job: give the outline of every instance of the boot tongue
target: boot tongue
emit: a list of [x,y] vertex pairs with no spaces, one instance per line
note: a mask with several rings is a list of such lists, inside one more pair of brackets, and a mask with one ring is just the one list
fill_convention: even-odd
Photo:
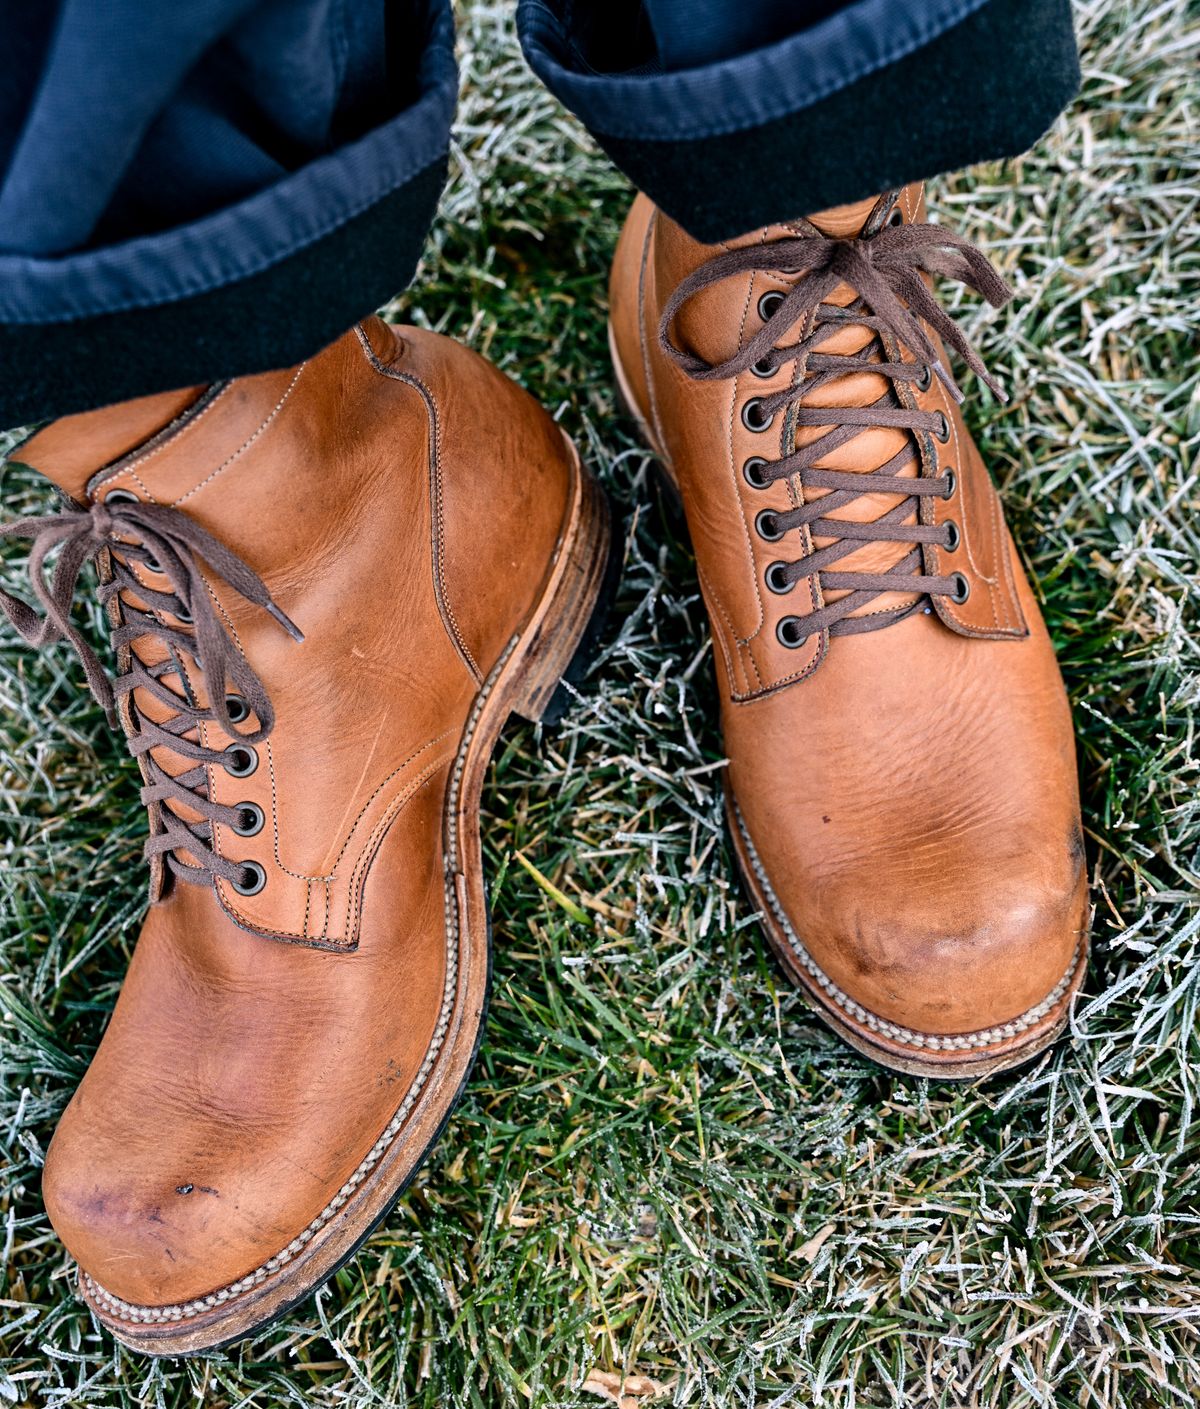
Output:
[[807,222],[813,226],[822,234],[832,238],[855,238],[862,233],[875,209],[887,200],[888,196],[872,196],[856,202],[836,207],[807,217]]
[[[822,212],[795,223],[767,226],[716,245],[705,245],[691,238],[682,228],[659,211],[655,242],[655,274],[663,300],[686,276],[723,251],[768,244],[815,230],[831,238],[853,238],[861,234],[877,207],[882,208],[890,198],[890,192]],[[753,285],[756,294],[772,287],[787,288],[785,283],[761,275],[756,281],[749,275],[706,287],[693,296],[679,313],[675,327],[682,344],[712,364],[726,360],[759,329],[756,319],[747,319],[747,297]]]
[[[861,429],[849,442],[823,457],[819,464],[824,468],[869,475],[905,449],[910,439],[907,431],[881,427]],[[893,196],[890,192],[808,216],[807,223],[829,238],[854,239],[877,227]],[[805,397],[804,405],[815,407],[863,407],[891,394],[891,383],[880,375],[857,369],[835,379]],[[833,570],[849,572],[883,572],[895,566],[910,550],[910,544],[880,542],[864,544],[840,560]],[[829,519],[864,522],[874,520],[901,502],[896,495],[864,494],[829,513]],[[874,340],[872,331],[861,325],[851,323],[821,344],[821,352],[853,356]],[[908,594],[888,593],[877,597],[852,615],[877,612],[910,605],[916,598]],[[796,435],[797,446],[820,439],[828,428],[801,428]],[[856,293],[843,284],[828,297],[831,304],[849,304]],[[897,472],[906,477],[917,477],[916,460]],[[805,497],[816,502],[830,491],[811,489]],[[845,595],[842,591],[827,591],[825,600],[832,602]],[[814,536],[814,547],[825,547],[833,540]],[[916,522],[915,511],[905,521]]]
[[42,426],[12,452],[10,458],[31,466],[76,501],[87,502],[87,483],[98,470],[130,453],[158,433],[196,402],[207,388],[200,386],[157,394],[54,420]]

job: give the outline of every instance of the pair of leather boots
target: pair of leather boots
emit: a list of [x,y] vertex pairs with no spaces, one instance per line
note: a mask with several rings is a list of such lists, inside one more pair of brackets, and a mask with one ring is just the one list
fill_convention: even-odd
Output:
[[[5,593],[3,607],[30,641],[69,640],[139,763],[149,821],[150,908],[110,1026],[50,1145],[42,1187],[52,1222],[78,1263],[81,1295],[121,1341],[151,1353],[179,1354],[223,1344],[262,1326],[330,1276],[386,1212],[446,1122],[481,1039],[490,951],[478,807],[487,761],[509,714],[537,721],[561,708],[560,681],[592,628],[613,548],[606,499],[561,431],[532,400],[484,361],[441,336],[370,319],[300,367],[157,396],[49,423],[16,452],[62,490],[63,510],[3,530],[29,539],[37,610]],[[958,236],[925,223],[922,191],[915,186],[714,247],[701,246],[640,197],[621,236],[611,283],[612,349],[618,385],[685,510],[711,624],[725,746],[730,837],[745,883],[782,965],[837,1033],[887,1068],[934,1077],[982,1076],[1029,1060],[1059,1033],[1086,966],[1087,902],[1071,722],[1053,651],[980,457],[963,423],[944,343],[986,372],[929,290],[933,275],[964,281],[998,304],[1008,292],[985,258]],[[80,568],[96,558],[118,660],[112,681],[69,616]]]

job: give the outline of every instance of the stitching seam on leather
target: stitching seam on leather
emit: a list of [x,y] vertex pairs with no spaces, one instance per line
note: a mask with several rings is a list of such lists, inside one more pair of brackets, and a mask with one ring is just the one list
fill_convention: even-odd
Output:
[[637,312],[637,324],[639,347],[650,405],[649,409],[659,456],[669,465],[670,461],[665,446],[646,333],[646,277],[652,240],[658,221],[658,209],[653,207],[644,237],[639,268]]
[[[337,869],[363,816],[378,796],[397,776],[423,753],[446,738],[450,733],[449,728],[425,743],[394,768],[376,787],[366,800],[350,826],[337,856],[328,870],[310,874],[297,872],[283,864],[279,852],[278,824],[276,820],[275,860],[279,870],[296,879],[305,881],[314,880],[327,883],[336,877]],[[275,776],[272,768],[271,784],[273,816],[278,817],[278,804]],[[270,752],[270,738],[264,741]]]
[[220,475],[247,451],[266,431],[279,415],[295,388],[308,363],[301,363],[276,405],[255,431],[245,440],[241,446],[207,476],[186,493],[172,502],[175,508],[184,503]]
[[[997,614],[996,579],[987,577],[976,560],[971,534],[963,513],[964,522],[960,527],[965,544],[967,558],[976,579],[987,586],[993,629],[1002,630]],[[949,422],[953,436],[953,454],[960,468],[959,473],[965,475],[963,447],[959,434],[957,417],[948,405],[943,412]],[[991,537],[994,552],[999,552],[1000,544],[996,534],[996,495],[992,493],[988,512],[992,530]],[[962,620],[961,615],[956,613],[956,619]],[[966,505],[964,493],[964,510]]]
[[[758,558],[747,518],[747,506],[743,497],[743,487],[735,461],[734,440],[736,433],[735,409],[743,378],[734,376],[731,386],[728,432],[728,466],[741,521],[758,612],[758,621],[746,638],[737,640],[738,647],[746,647],[764,628],[766,617],[766,610],[758,580]],[[739,351],[745,340],[746,323],[753,296],[755,277],[752,273],[746,290],[738,334]],[[782,455],[787,424],[781,425],[779,441]],[[764,231],[759,244],[766,244],[766,232]],[[757,663],[754,672],[758,676]]]
[[1001,573],[1003,578],[1006,620],[1013,622],[1009,630],[1018,637],[1029,636],[1029,627],[1021,605],[1012,564],[1013,549],[1005,525],[998,492],[993,484],[992,489],[997,515],[999,519],[997,551],[999,555]]
[[748,703],[773,693],[812,675],[824,660],[828,649],[828,633],[821,632],[822,643],[812,661],[801,670],[771,682],[754,691],[741,694],[731,691],[731,700],[736,703]]
[[430,426],[429,451],[433,529],[432,541],[433,573],[435,596],[444,625],[461,658],[477,684],[482,683],[483,675],[465,640],[451,606],[443,576],[444,525],[441,477],[442,429],[435,398],[430,389],[422,379],[412,374],[399,372],[381,362],[360,323],[355,330],[367,360],[377,373],[406,385],[417,391],[425,403]]
[[[735,663],[731,657],[728,646],[723,633],[714,630],[710,633],[713,640],[719,648],[724,661],[732,683],[735,671],[734,670]],[[702,599],[707,607],[707,599],[704,593],[708,585],[704,574],[697,565],[697,577],[702,589]],[[724,610],[719,601],[714,597],[714,602],[718,611]]]
[[196,406],[190,407],[149,441],[139,454],[137,449],[111,465],[103,468],[88,481],[87,492],[92,499],[104,485],[126,473],[136,482],[151,503],[158,502],[140,477],[132,471],[178,441],[178,437],[188,432],[208,415],[214,407],[231,389],[233,381],[226,381],[215,393],[202,395]]
[[[326,911],[325,929],[317,938],[344,950],[353,948],[349,933],[351,922],[358,917],[355,913],[360,898],[354,889],[360,874],[366,870],[383,835],[378,824],[369,837],[363,853],[357,860],[349,881],[345,937],[341,940],[328,935],[328,903]],[[239,925],[263,936],[283,940],[302,940],[309,937],[303,932],[268,928],[256,922],[252,916],[229,900],[223,888],[226,883],[217,877],[215,884],[221,905]],[[438,758],[426,765],[389,804],[384,820],[388,826],[420,790],[440,769],[446,760]],[[317,877],[328,888],[331,883],[331,877]],[[308,878],[287,873],[307,884]],[[367,867],[363,863],[364,855],[367,859]]]
[[988,579],[993,606],[993,620],[1000,624],[996,614],[996,604],[1000,603],[1003,613],[1003,628],[1011,631],[1013,627],[1012,614],[1008,594],[1005,590],[1007,583],[1005,569],[1010,553],[998,491],[989,481],[990,509],[992,521],[992,544],[997,566],[997,577]]
[[426,767],[410,787],[392,800],[369,836],[353,867],[348,881],[344,925],[344,942],[348,947],[352,929],[357,929],[361,904],[363,883],[385,837],[395,820],[413,798],[440,770],[446,760],[438,759]]

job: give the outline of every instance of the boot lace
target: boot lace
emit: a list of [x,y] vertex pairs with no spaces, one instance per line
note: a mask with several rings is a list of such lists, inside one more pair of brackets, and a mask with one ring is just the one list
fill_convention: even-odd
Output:
[[[743,469],[747,480],[758,489],[794,476],[802,489],[828,492],[784,512],[763,511],[755,521],[760,536],[772,543],[794,529],[808,528],[812,538],[832,540],[794,560],[772,563],[766,574],[770,589],[784,593],[803,577],[817,577],[824,603],[804,618],[784,617],[779,634],[785,645],[800,646],[810,633],[850,634],[881,629],[920,609],[929,597],[941,595],[962,602],[969,587],[962,574],[936,575],[923,572],[922,544],[935,544],[953,551],[960,539],[956,524],[920,524],[920,500],[934,496],[948,498],[956,486],[952,475],[923,475],[915,433],[925,431],[944,443],[951,433],[944,413],[905,406],[896,389],[906,383],[926,391],[935,373],[958,404],[963,396],[938,354],[926,324],[1003,400],[1007,399],[957,325],[932,295],[922,276],[936,275],[961,282],[999,308],[1013,293],[983,253],[959,235],[932,225],[886,223],[875,233],[855,238],[830,238],[817,231],[720,253],[682,280],[665,305],[658,333],[662,350],[690,377],[699,381],[724,380],[749,371],[766,378],[790,361],[798,364],[792,383],[778,392],[749,399],[742,412],[746,427],[764,432],[781,410],[789,413],[794,427],[826,427],[820,437],[773,461],[754,456]],[[678,346],[673,337],[674,320],[692,297],[726,279],[749,273],[799,278],[788,292],[768,291],[758,305],[765,326],[729,359],[714,363]],[[822,468],[819,462],[869,429],[882,427],[910,431],[904,449],[871,473]],[[860,371],[886,378],[887,390],[866,407],[811,406],[804,403],[818,389]],[[912,545],[889,569],[839,572],[833,565],[868,541]],[[869,522],[837,518],[832,513],[866,494],[900,495],[900,502]],[[853,355],[822,351],[822,345],[851,324],[874,335]],[[864,615],[853,615],[885,593],[919,594],[914,602]],[[910,349],[917,361],[896,360],[885,339]],[[855,295],[847,305],[825,302],[843,284]],[[801,337],[781,346],[782,337],[799,324]],[[916,461],[917,476],[900,474]]]
[[[29,578],[44,615],[6,591],[0,590],[0,607],[27,644],[40,647],[63,639],[79,656],[89,688],[114,727],[118,723],[117,701],[127,699],[126,729],[129,752],[142,763],[145,782],[140,795],[149,812],[151,833],[143,849],[147,860],[160,855],[166,868],[183,882],[202,885],[218,875],[246,892],[248,863],[230,862],[212,849],[213,824],[224,824],[245,834],[261,814],[250,805],[224,806],[208,797],[208,767],[222,765],[234,776],[246,776],[258,762],[253,746],[268,737],[276,719],[267,691],[222,624],[199,566],[201,562],[245,599],[266,611],[298,642],[304,638],[245,562],[186,514],[171,506],[148,504],[116,490],[102,502],[0,525],[0,537],[30,540]],[[111,683],[93,649],[69,616],[83,566],[93,559],[103,559],[99,597],[114,620],[111,636],[122,668]],[[172,712],[160,723],[144,716],[132,696],[135,690],[143,690]],[[164,660],[148,666],[132,651],[134,641],[156,639],[165,650]],[[202,723],[214,723],[235,742],[220,750],[198,743]],[[193,764],[178,775],[168,773],[152,751],[161,746]],[[148,585],[133,574],[133,562],[166,579],[165,591]],[[189,680],[184,658],[194,661],[207,703],[202,705]],[[196,822],[185,819],[172,803],[198,814]],[[48,576],[47,556],[57,548],[60,552]],[[183,862],[178,852],[190,854],[198,864]],[[254,717],[258,726],[237,727]]]

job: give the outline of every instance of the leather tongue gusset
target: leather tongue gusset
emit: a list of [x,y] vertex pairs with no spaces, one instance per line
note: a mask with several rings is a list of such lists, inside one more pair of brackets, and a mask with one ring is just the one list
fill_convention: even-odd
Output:
[[878,196],[872,196],[856,202],[832,208],[806,217],[804,223],[811,225],[820,233],[831,238],[857,238],[866,230],[874,213],[886,211],[894,199],[894,193],[889,192]]

